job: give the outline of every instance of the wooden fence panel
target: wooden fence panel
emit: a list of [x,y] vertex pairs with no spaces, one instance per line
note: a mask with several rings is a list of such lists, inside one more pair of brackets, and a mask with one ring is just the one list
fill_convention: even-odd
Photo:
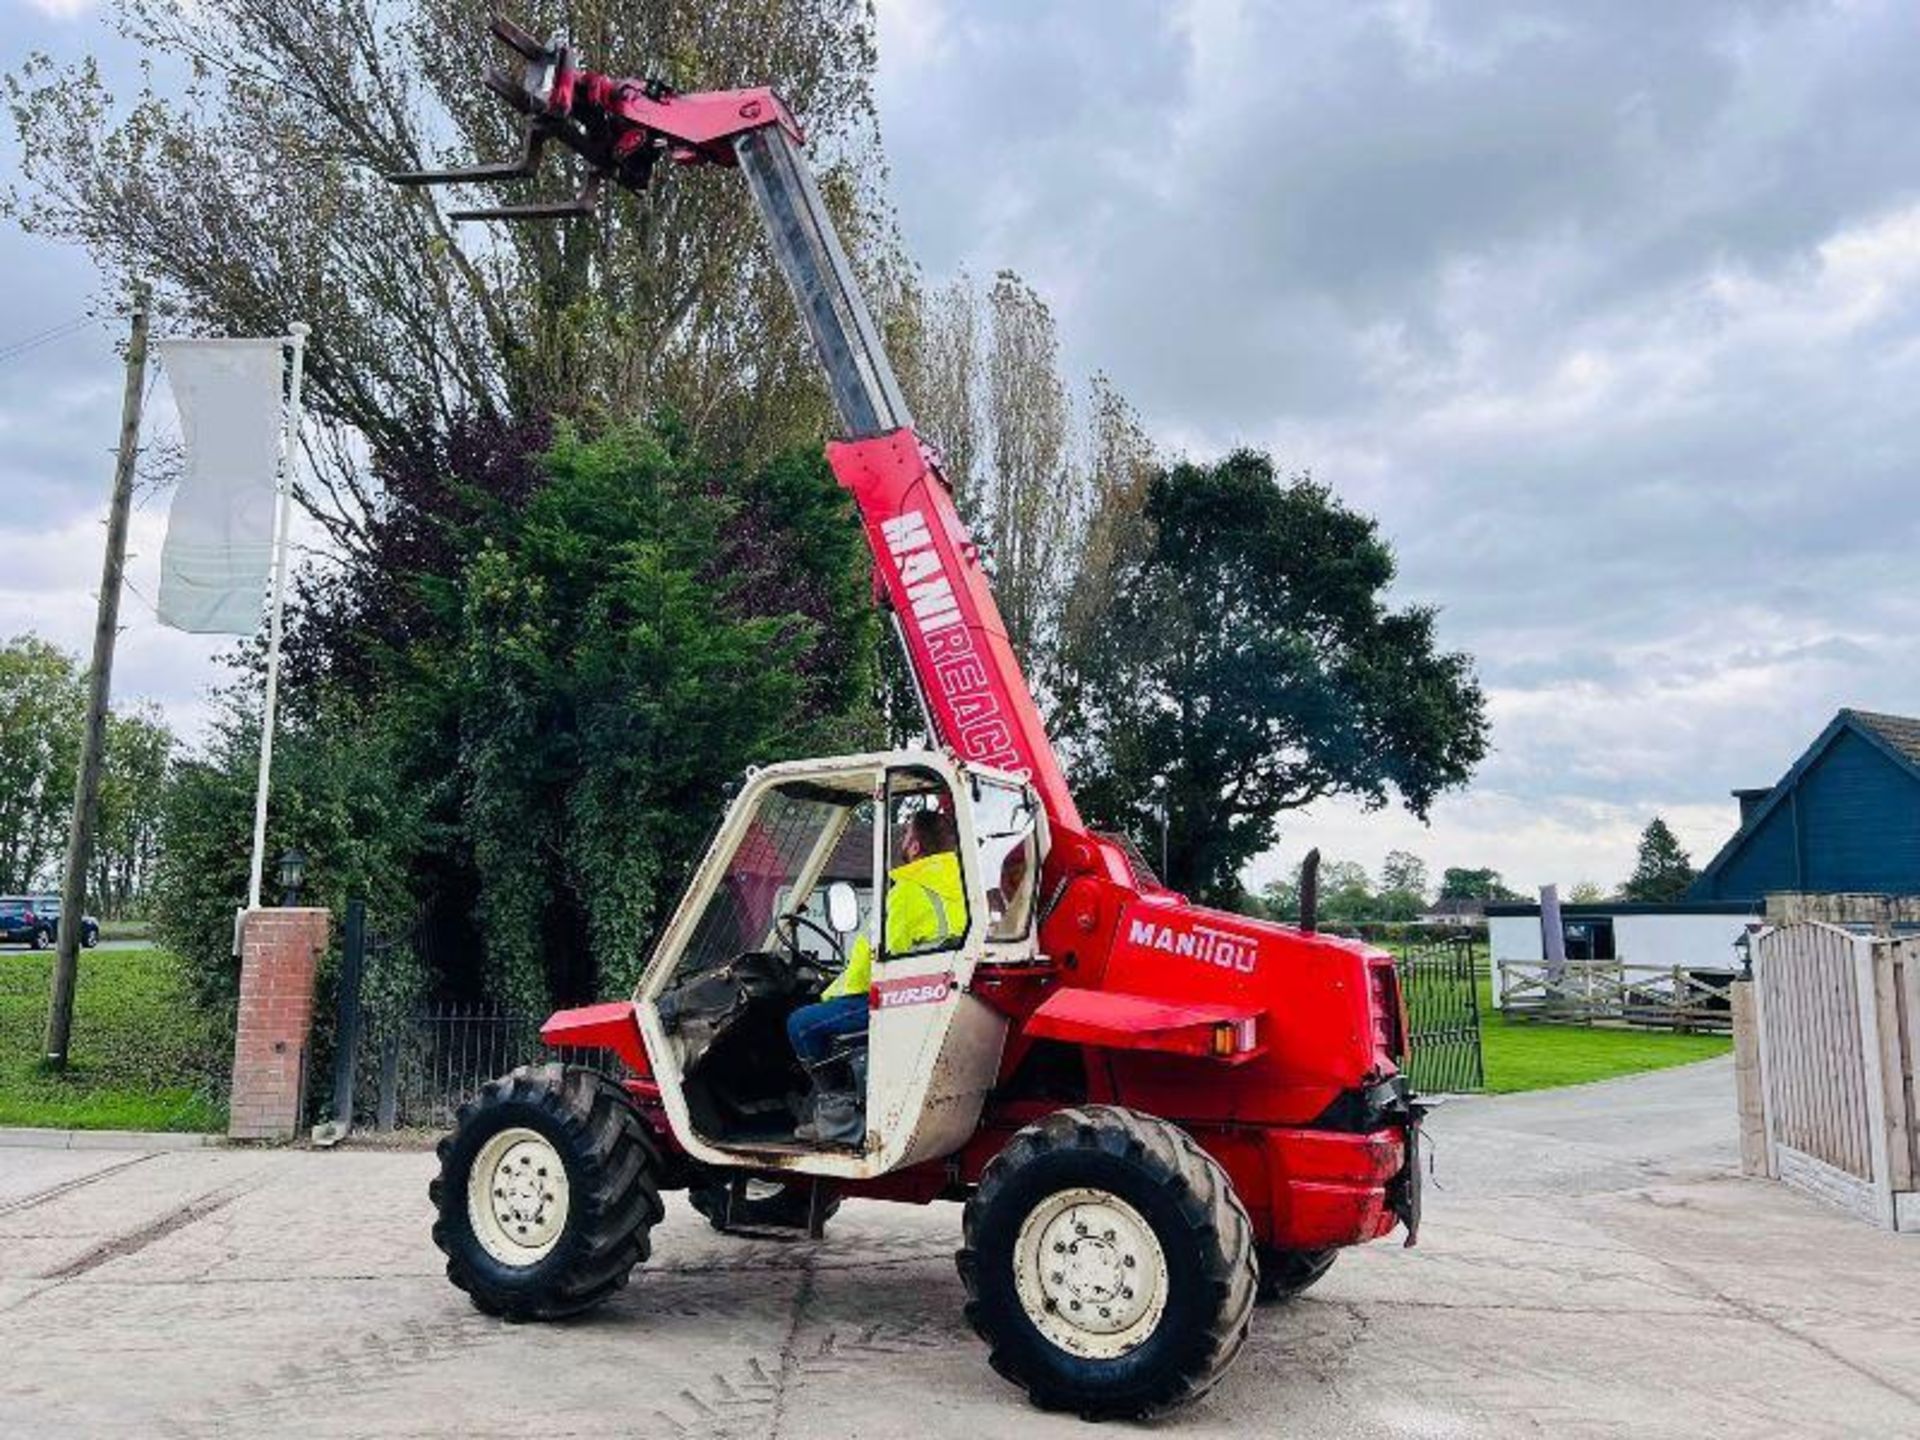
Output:
[[1847,993],[1857,941],[1845,932],[1820,925],[1798,925],[1766,933],[1760,940],[1755,969],[1768,1035],[1769,1086],[1775,1109],[1778,1141],[1863,1181],[1872,1179],[1863,1162],[1869,1144],[1853,1099],[1853,1081],[1863,1067],[1856,1012]]
[[[1877,1064],[1891,1103],[1896,1088],[1902,1089],[1901,1024],[1899,986],[1901,963],[1896,952],[1889,957],[1891,963],[1873,966],[1875,1033],[1872,1038],[1877,1048]],[[1888,1175],[1894,1190],[1911,1190],[1913,1186],[1912,1150],[1901,1124],[1906,1113],[1903,1095],[1899,1106],[1889,1103],[1885,1111]]]
[[[1920,940],[1909,939],[1889,947],[1893,959],[1889,985],[1893,998],[1894,1020],[1890,1028],[1893,1054],[1888,1060],[1889,1091],[1898,1093],[1905,1133],[1904,1144],[1896,1143],[1895,1150],[1905,1152],[1909,1191],[1920,1191],[1920,1088]],[[1902,1188],[1896,1181],[1896,1191]]]
[[1616,959],[1567,961],[1501,960],[1495,963],[1501,1011],[1511,1017],[1566,1023],[1613,1022],[1645,1027],[1706,1031],[1730,1031],[1732,1020],[1730,989],[1735,972],[1723,968],[1641,964]]
[[1753,990],[1770,1173],[1889,1228],[1907,1219],[1920,1169],[1920,1146],[1913,1092],[1920,1037],[1913,1022],[1920,1013],[1920,942],[1898,943],[1809,921],[1762,932],[1754,947]]

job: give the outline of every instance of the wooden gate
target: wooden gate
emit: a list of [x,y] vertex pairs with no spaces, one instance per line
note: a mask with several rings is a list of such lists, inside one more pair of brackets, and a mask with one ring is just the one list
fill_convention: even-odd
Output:
[[1920,943],[1859,934],[1831,925],[1809,921],[1763,932],[1753,948],[1754,993],[1768,1172],[1888,1228],[1920,1229],[1920,1195],[1914,1194],[1920,1167],[1920,1131],[1916,1127],[1914,1080],[1920,1023]]

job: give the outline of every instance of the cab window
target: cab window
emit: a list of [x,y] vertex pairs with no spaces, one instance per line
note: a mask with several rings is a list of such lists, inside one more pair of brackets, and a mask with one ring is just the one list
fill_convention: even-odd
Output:
[[[792,781],[768,792],[760,801],[704,909],[677,964],[677,982],[721,967],[743,953],[769,949],[778,942],[773,923],[790,910],[824,922],[824,889],[840,879],[853,885],[864,915],[870,902],[874,807],[868,790]],[[802,948],[822,959],[830,947],[805,926],[796,931]]]
[[965,877],[960,854],[952,793],[936,773],[917,770],[898,770],[889,775],[887,790],[886,880],[883,907],[883,955],[895,958],[958,948],[965,942],[968,926]]
[[1017,941],[1030,934],[1037,881],[1037,805],[1031,791],[995,781],[977,779],[973,780],[974,822],[978,861],[987,892],[989,941]]

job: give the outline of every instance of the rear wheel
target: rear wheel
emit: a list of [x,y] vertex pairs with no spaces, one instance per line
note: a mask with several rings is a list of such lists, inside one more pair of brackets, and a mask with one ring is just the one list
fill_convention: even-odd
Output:
[[1143,1417],[1196,1399],[1217,1381],[1246,1339],[1257,1285],[1252,1228],[1225,1172],[1186,1133],[1163,1121],[1115,1107],[1087,1106],[1056,1113],[1020,1132],[988,1166],[964,1214],[964,1247],[956,1257],[967,1292],[966,1318],[989,1346],[991,1365],[1043,1408],[1077,1411],[1088,1418]]
[[1313,1286],[1329,1271],[1338,1255],[1338,1249],[1294,1251],[1260,1245],[1257,1252],[1259,1273],[1257,1299],[1260,1304],[1284,1303]]
[[637,1110],[617,1084],[585,1068],[551,1065],[521,1068],[489,1083],[460,1112],[455,1130],[437,1147],[441,1168],[428,1193],[438,1212],[432,1238],[447,1257],[447,1275],[482,1311],[515,1319],[552,1319],[589,1309],[625,1285],[633,1267],[650,1254],[650,1229],[664,1214],[657,1183],[661,1162]]
[[30,944],[32,950],[37,951],[43,950],[51,941],[51,932],[43,928],[37,928],[31,933]]
[[[688,1187],[688,1198],[694,1209],[706,1218],[714,1229],[723,1233],[743,1233],[761,1229],[806,1229],[809,1216],[809,1185],[751,1178],[745,1181],[743,1197],[729,1206],[730,1180],[724,1178]],[[831,1216],[840,1206],[840,1196],[829,1198],[823,1219]]]

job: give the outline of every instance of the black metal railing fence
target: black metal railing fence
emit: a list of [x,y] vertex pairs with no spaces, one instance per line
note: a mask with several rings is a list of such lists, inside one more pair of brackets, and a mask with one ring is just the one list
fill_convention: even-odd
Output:
[[384,1132],[450,1129],[460,1107],[488,1081],[523,1065],[556,1061],[589,1066],[617,1076],[625,1071],[619,1057],[605,1050],[547,1046],[538,1034],[547,1015],[515,1013],[488,1002],[433,1002],[397,1005],[368,994],[367,980],[397,948],[428,944],[420,924],[382,931],[371,928],[363,901],[352,901],[346,913],[327,1078],[316,1073],[310,1086],[316,1122],[332,1121],[339,1130]]
[[1482,968],[1479,948],[1468,939],[1441,938],[1408,945],[1397,954],[1397,969],[1407,1013],[1409,1054],[1407,1071],[1417,1091],[1424,1093],[1465,1093],[1484,1089],[1485,1077],[1478,989]]

